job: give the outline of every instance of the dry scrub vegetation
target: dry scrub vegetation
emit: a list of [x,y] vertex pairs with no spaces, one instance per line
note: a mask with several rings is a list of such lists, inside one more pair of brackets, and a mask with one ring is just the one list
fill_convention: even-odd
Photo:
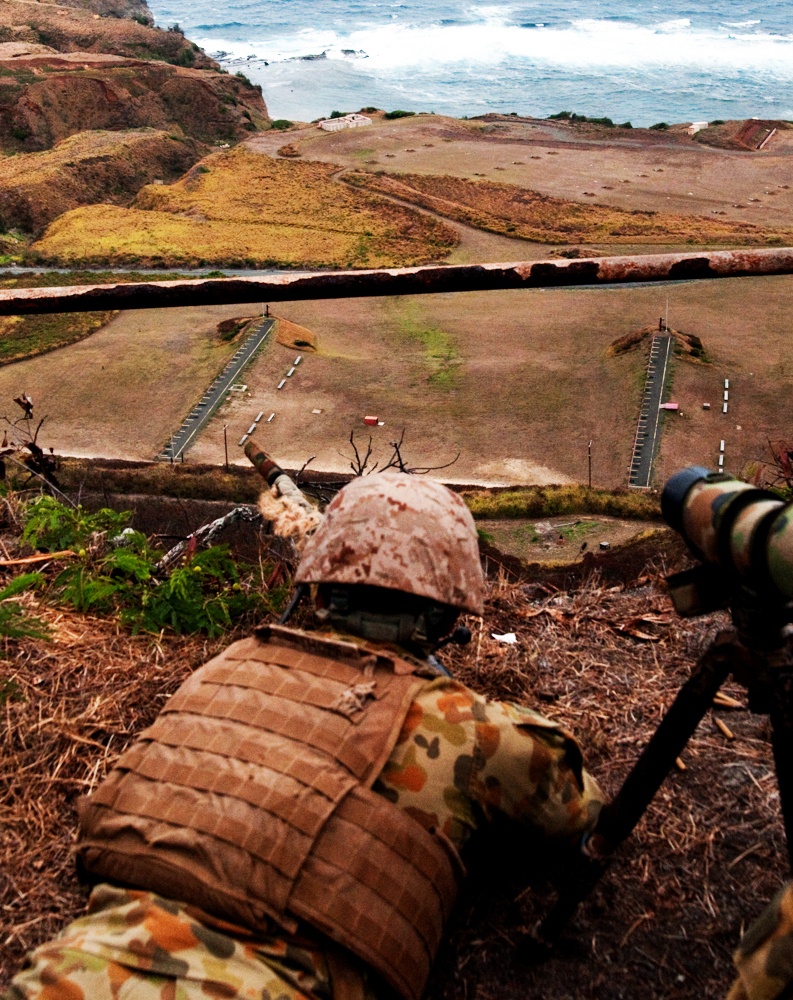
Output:
[[345,182],[356,187],[394,196],[462,223],[500,234],[542,243],[659,244],[679,243],[729,245],[783,244],[791,238],[791,232],[767,230],[751,224],[641,210],[628,211],[594,203],[581,203],[545,195],[514,185],[447,176],[351,172],[344,175]]
[[411,266],[442,259],[457,242],[457,234],[436,219],[335,183],[331,176],[337,169],[333,164],[277,161],[240,148],[206,158],[177,183],[169,186],[148,186],[141,191],[131,210],[102,204],[73,210],[54,222],[33,249],[40,259],[55,263],[171,265],[362,267]]
[[60,142],[51,150],[8,157],[0,160],[0,226],[6,229],[19,229],[38,235],[59,215],[82,204],[97,202],[109,197],[117,201],[131,200],[140,187],[158,178],[172,178],[180,175],[194,162],[197,154],[194,142],[152,128],[117,132],[104,131],[82,132]]

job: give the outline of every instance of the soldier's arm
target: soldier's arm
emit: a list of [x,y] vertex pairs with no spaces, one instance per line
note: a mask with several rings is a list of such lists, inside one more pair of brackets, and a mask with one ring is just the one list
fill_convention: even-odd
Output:
[[566,728],[534,711],[510,703],[488,702],[487,707],[488,723],[498,729],[497,745],[477,776],[478,791],[485,805],[547,836],[565,837],[579,834],[594,826],[603,801],[603,795],[596,781],[585,769],[582,752],[575,738]]
[[375,788],[427,826],[439,828],[461,849],[483,818],[486,822],[498,812],[541,834],[558,837],[573,837],[594,825],[603,799],[599,787],[584,768],[581,750],[571,734],[555,723],[534,712],[506,703],[489,701],[453,679],[439,679],[431,683],[417,696],[389,761]]
[[739,976],[728,996],[728,1000],[775,1000],[793,995],[793,883],[788,883],[776,896],[766,909],[747,931],[734,957]]

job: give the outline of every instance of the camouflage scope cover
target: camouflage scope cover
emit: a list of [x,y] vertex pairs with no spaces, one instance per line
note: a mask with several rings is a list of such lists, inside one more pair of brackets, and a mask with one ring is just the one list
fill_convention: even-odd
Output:
[[323,521],[306,543],[296,575],[296,582],[370,585],[412,594],[479,615],[483,612],[483,577],[474,520],[461,498],[438,482],[394,471],[387,471],[353,479],[328,505]]
[[[788,599],[793,599],[793,505],[783,501],[773,494],[732,478],[717,474],[702,479],[694,484],[685,498],[682,520],[682,531],[688,543],[704,561],[721,564],[727,551],[733,569],[744,579],[761,583],[766,589],[769,584]],[[738,507],[738,512],[732,520],[732,515]]]

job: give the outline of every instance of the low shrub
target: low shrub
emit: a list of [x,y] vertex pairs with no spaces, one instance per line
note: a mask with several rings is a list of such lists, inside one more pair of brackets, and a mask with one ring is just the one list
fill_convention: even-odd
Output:
[[655,520],[660,518],[660,506],[657,496],[636,491],[620,490],[591,489],[582,485],[563,485],[559,486],[535,486],[522,489],[498,491],[468,492],[462,494],[475,519],[546,517],[565,514],[596,514],[631,518],[641,520]]
[[[263,610],[269,605],[258,588],[243,582],[239,569],[225,546],[214,546],[193,553],[173,569],[163,570],[160,565],[163,554],[140,532],[124,531],[131,514],[105,508],[93,513],[80,506],[70,507],[48,495],[41,495],[27,506],[22,540],[34,548],[50,551],[70,548],[76,555],[48,584],[47,599],[85,612],[114,614],[134,632],[160,633],[164,628],[180,634],[201,633],[211,636],[221,635],[246,613]],[[43,587],[45,579],[41,573],[19,576],[0,592],[0,636],[44,636],[40,622],[23,618],[21,610],[7,600],[30,586]],[[280,594],[270,594],[268,600],[280,602]]]

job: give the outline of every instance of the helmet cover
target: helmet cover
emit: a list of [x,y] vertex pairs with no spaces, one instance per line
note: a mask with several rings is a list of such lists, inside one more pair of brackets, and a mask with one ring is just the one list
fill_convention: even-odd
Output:
[[479,555],[477,532],[471,514],[460,497],[436,481],[390,470],[353,479],[332,500],[318,529],[307,539],[295,578],[297,582],[376,586],[408,593],[479,615],[483,612],[483,575]]

